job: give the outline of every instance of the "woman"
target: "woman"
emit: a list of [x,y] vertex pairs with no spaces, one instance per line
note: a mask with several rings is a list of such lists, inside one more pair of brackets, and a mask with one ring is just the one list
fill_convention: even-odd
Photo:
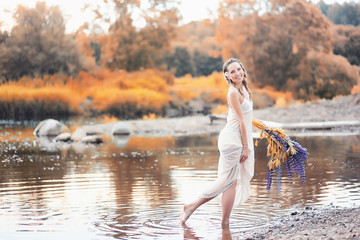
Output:
[[230,58],[224,63],[223,68],[224,77],[229,85],[227,100],[229,108],[226,125],[219,135],[218,144],[220,155],[218,166],[218,177],[208,190],[203,193],[198,199],[191,203],[184,205],[184,210],[180,221],[183,225],[194,211],[203,204],[209,201],[222,193],[222,225],[225,226],[229,225],[229,219],[232,208],[246,201],[251,194],[250,181],[254,173],[254,151],[252,135],[252,115],[253,103],[251,99],[251,93],[248,84],[246,71],[242,64],[238,59]]

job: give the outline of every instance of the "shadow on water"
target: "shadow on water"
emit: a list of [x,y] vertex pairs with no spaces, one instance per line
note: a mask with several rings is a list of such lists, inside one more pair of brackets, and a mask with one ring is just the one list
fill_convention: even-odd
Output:
[[183,204],[192,200],[201,193],[204,188],[216,178],[218,156],[217,143],[217,135],[210,135],[152,138],[148,137],[110,138],[103,144],[98,145],[70,144],[55,144],[49,139],[38,140],[32,136],[32,127],[17,126],[7,127],[2,126],[0,137],[0,203],[0,237],[11,239],[25,237],[29,239],[39,239],[51,237],[59,238],[77,235],[84,237],[101,239],[236,239],[243,236],[248,230],[255,230],[294,210],[300,210],[307,206],[321,207],[330,205],[347,207],[358,206],[360,202],[360,178],[358,173],[360,168],[360,136],[332,137],[300,137],[295,139],[310,151],[305,184],[301,184],[299,178],[283,179],[282,192],[277,194],[276,188],[266,191],[266,146],[263,140],[259,141],[259,145],[256,149],[255,175],[252,181],[253,194],[246,204],[233,210],[229,229],[221,229],[221,207],[216,199],[202,206],[188,221],[186,226],[180,226],[178,222]]

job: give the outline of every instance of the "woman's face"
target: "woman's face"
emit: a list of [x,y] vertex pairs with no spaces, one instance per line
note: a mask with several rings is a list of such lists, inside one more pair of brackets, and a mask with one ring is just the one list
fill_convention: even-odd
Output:
[[228,67],[228,74],[229,72],[228,78],[229,78],[235,83],[239,83],[243,81],[244,77],[244,72],[242,68],[239,63],[235,62],[232,62]]

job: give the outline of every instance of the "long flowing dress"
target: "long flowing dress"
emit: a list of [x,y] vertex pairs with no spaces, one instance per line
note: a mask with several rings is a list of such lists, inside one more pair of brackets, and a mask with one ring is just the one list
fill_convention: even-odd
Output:
[[[218,175],[216,180],[199,198],[211,198],[221,194],[236,182],[236,194],[233,208],[245,202],[249,197],[251,193],[250,182],[254,174],[254,148],[252,132],[253,102],[245,97],[241,104],[241,108],[244,116],[249,152],[248,158],[242,163],[240,163],[240,158],[242,153],[243,147],[241,136],[239,120],[234,109],[229,105],[229,107],[226,126],[221,131],[218,138],[218,147],[220,154],[218,165]],[[229,103],[229,90],[228,92],[228,103]]]

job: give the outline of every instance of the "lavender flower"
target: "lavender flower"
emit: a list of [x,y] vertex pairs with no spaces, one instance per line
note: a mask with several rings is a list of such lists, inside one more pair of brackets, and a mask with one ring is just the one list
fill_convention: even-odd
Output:
[[267,177],[267,185],[266,189],[269,190],[270,190],[272,182],[273,169],[269,168],[268,170]]
[[280,164],[279,168],[278,166],[276,170],[277,176],[276,182],[277,184],[277,190],[279,194],[281,191],[281,187],[282,181],[281,183],[282,171],[282,164]]
[[291,166],[290,161],[292,161],[292,158],[291,158],[287,161],[286,161],[284,165],[285,165],[285,170],[288,178],[292,178]]
[[[284,162],[284,165],[287,178],[292,178],[293,174],[299,175],[302,183],[305,183],[305,162],[307,162],[308,154],[307,149],[302,147],[300,144],[292,140],[288,137],[282,137],[276,132],[270,129],[266,128],[263,130],[270,136],[270,140],[274,141],[282,147],[283,153],[272,153],[278,156],[275,156],[279,158],[281,164],[273,169],[269,168],[267,178],[267,189],[269,190],[271,187],[273,175],[273,171],[276,170],[276,175],[277,189],[279,193],[281,190],[281,186],[282,166]],[[288,152],[290,145],[296,150],[294,155],[294,151]],[[270,158],[269,163],[275,160]]]

